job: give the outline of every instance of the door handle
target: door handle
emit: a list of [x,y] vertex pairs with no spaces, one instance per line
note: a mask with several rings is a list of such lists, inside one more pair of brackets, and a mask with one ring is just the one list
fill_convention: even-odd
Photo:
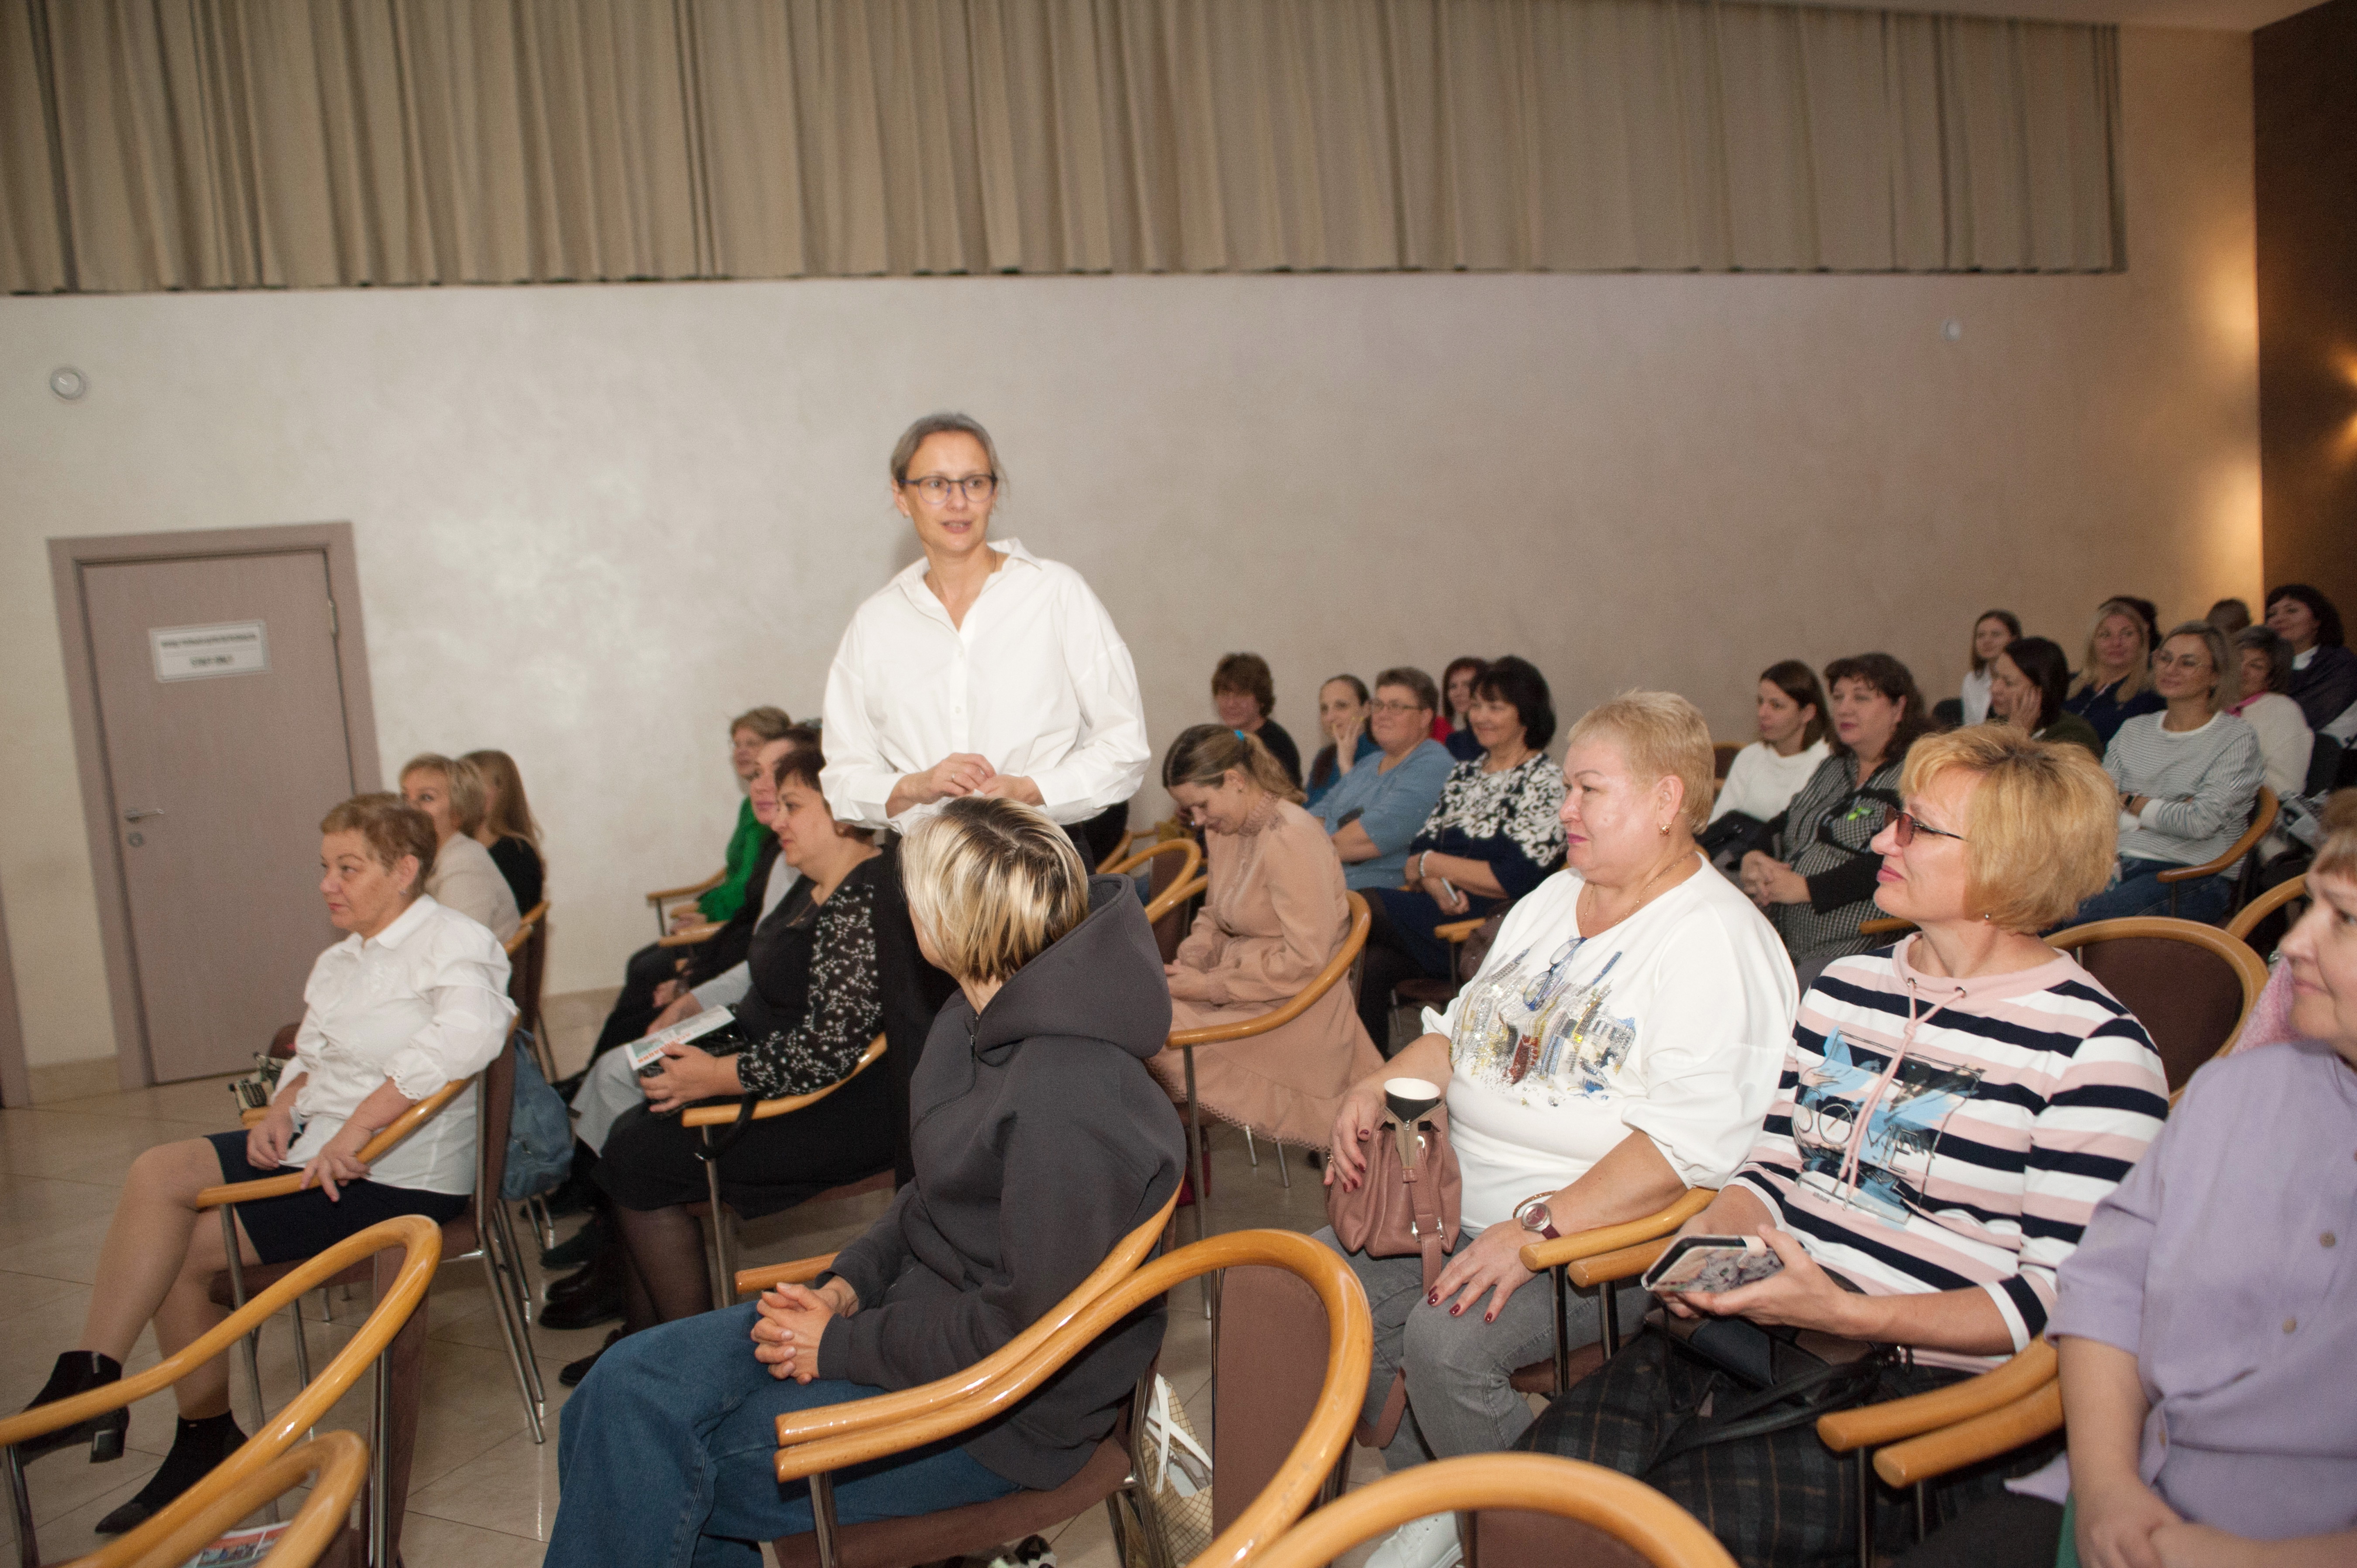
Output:
[[124,819],[126,822],[135,823],[149,817],[159,817],[167,813],[160,808],[141,808],[132,810],[124,813]]

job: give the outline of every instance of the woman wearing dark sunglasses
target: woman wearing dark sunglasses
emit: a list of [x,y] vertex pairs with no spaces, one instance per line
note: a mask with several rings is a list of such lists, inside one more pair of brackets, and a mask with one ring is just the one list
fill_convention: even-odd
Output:
[[[1870,844],[1881,906],[1921,928],[1891,947],[1835,960],[1802,999],[1775,1103],[1748,1158],[1685,1233],[1759,1236],[1782,1265],[1765,1280],[1719,1294],[1664,1295],[1668,1312],[1833,1336],[1908,1352],[1880,1369],[1878,1400],[1922,1393],[1995,1365],[2044,1333],[2057,1297],[2056,1275],[2101,1200],[2127,1175],[2168,1113],[2166,1079],[2145,1028],[2077,962],[2036,938],[2108,876],[2115,831],[2110,780],[2082,746],[2039,742],[2008,726],[1985,725],[1923,739],[1909,753],[1899,798]],[[1714,1432],[1708,1411],[1736,1410],[1751,1392],[1653,1330],[1641,1337],[1549,1407],[1520,1445],[1603,1464],[1639,1477],[1697,1515],[1743,1564],[1841,1562],[1857,1554],[1857,1468],[1818,1441],[1805,1399],[1784,1424]],[[1935,1517],[2045,1463],[2060,1444],[2051,1441],[1939,1484]],[[1900,1493],[1873,1499],[1886,1540],[1901,1527]]]

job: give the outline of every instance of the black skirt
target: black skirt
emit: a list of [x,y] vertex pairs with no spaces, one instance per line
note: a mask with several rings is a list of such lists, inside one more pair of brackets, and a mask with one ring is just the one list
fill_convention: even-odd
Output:
[[[765,1121],[748,1123],[718,1158],[722,1199],[742,1218],[753,1219],[791,1208],[826,1189],[889,1170],[895,1164],[890,1082],[886,1072],[871,1069],[812,1107]],[[706,1201],[708,1195],[704,1165],[695,1153],[703,1145],[704,1131],[685,1128],[677,1113],[652,1113],[642,1104],[631,1108],[614,1122],[594,1171],[596,1179],[621,1208],[642,1211]],[[734,1130],[712,1128],[716,1142]],[[705,1102],[735,1105],[735,1099]]]
[[[320,1187],[238,1205],[237,1218],[263,1263],[288,1262],[308,1258],[383,1219],[419,1214],[444,1225],[466,1212],[471,1195],[443,1194],[363,1180],[339,1186],[339,1197],[331,1201]],[[225,1183],[239,1183],[287,1174],[287,1167],[266,1169],[251,1166],[246,1158],[247,1131],[210,1133]]]

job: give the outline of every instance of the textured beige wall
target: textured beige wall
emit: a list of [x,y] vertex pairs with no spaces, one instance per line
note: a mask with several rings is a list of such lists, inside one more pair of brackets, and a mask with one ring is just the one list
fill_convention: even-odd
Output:
[[[760,700],[810,711],[847,610],[909,554],[880,477],[891,438],[915,413],[953,404],[992,424],[1015,479],[1003,529],[1084,571],[1137,655],[1157,742],[1206,714],[1208,668],[1225,649],[1257,648],[1280,673],[1279,717],[1308,738],[1317,682],[1330,671],[1516,650],[1547,670],[1566,714],[1635,682],[1684,691],[1725,736],[1748,736],[1752,672],[1777,658],[1890,649],[1944,696],[1972,615],[1998,603],[2074,647],[2096,598],[2136,591],[2177,616],[2259,586],[2248,39],[2236,35],[2130,30],[2124,44],[2129,271],[2107,277],[1375,276],[922,280],[0,301],[1,709],[12,765],[0,773],[0,874],[32,1061],[48,1064],[112,1050],[43,541],[51,536],[347,518],[355,523],[383,755],[502,745],[518,756],[552,840],[555,991],[608,983],[651,925],[638,893],[710,869],[734,806],[719,733],[727,714]],[[92,391],[71,406],[44,390],[56,365],[80,366]]]

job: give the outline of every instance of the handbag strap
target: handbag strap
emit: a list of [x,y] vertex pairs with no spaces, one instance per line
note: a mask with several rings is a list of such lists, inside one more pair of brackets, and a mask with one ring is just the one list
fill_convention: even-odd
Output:
[[[1888,1357],[1877,1355],[1848,1362],[1823,1362],[1781,1382],[1717,1409],[1711,1418],[1693,1417],[1675,1430],[1646,1467],[1646,1473],[1673,1459],[1707,1446],[1771,1434],[1813,1423],[1820,1415],[1852,1407],[1874,1397]],[[1714,1373],[1715,1384],[1725,1385],[1725,1373]]]
[[700,1142],[693,1148],[697,1160],[708,1163],[716,1161],[741,1140],[749,1126],[753,1112],[759,1101],[759,1095],[748,1093],[739,1101],[735,1120],[706,1144]]

